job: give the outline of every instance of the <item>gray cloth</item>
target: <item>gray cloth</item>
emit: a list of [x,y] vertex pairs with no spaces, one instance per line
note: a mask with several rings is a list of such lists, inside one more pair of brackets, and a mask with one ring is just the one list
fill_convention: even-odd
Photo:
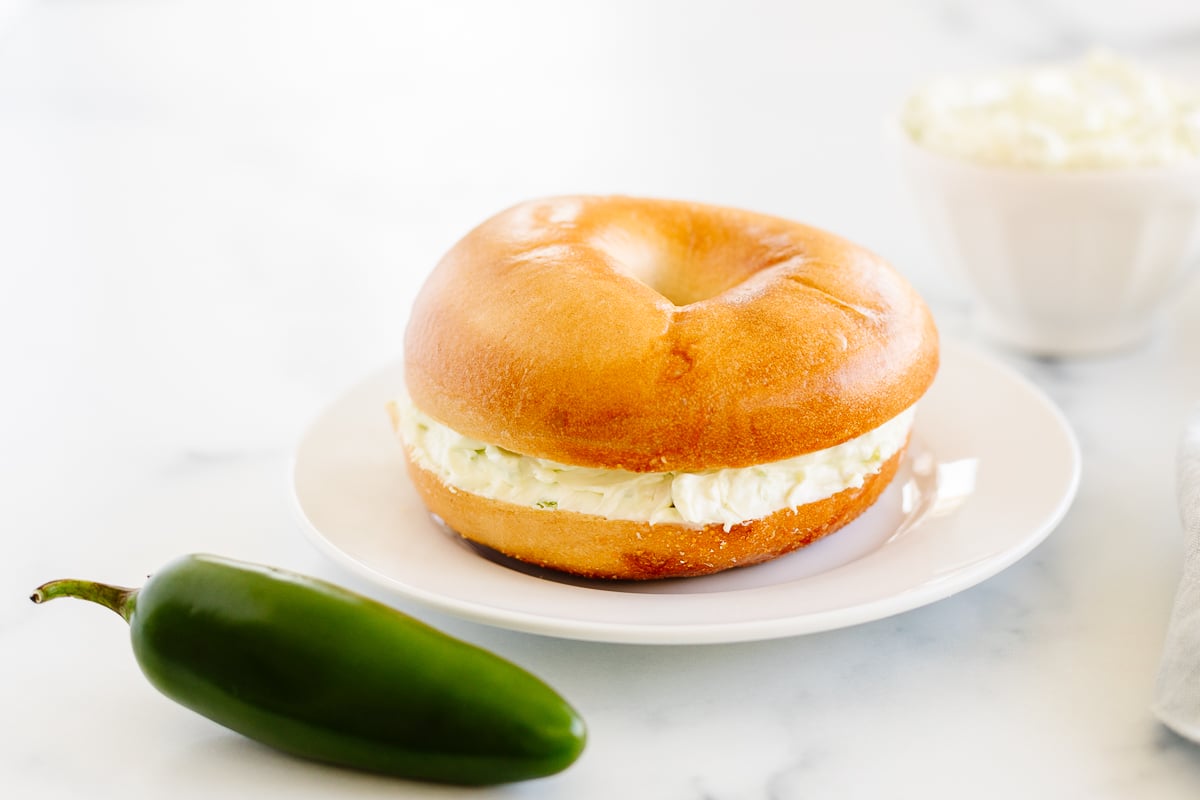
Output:
[[1186,542],[1184,569],[1168,628],[1157,684],[1154,711],[1166,725],[1184,737],[1200,743],[1200,408],[1196,408],[1184,429],[1178,456],[1178,495]]

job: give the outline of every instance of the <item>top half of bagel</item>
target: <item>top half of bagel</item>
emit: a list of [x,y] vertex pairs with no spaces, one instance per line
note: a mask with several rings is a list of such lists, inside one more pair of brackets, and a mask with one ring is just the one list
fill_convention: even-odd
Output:
[[415,301],[405,340],[405,382],[414,407],[464,436],[563,464],[640,472],[689,471],[758,465],[832,447],[873,430],[913,406],[933,381],[938,362],[937,332],[927,307],[901,275],[873,253],[825,231],[763,214],[680,201],[582,196],[542,199],[515,206],[480,224],[452,248],[430,275]]

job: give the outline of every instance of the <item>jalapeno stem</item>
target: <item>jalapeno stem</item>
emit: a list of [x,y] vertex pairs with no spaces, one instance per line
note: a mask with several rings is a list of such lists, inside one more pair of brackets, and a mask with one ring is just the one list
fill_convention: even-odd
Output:
[[139,590],[89,581],[72,579],[61,579],[46,583],[34,590],[30,598],[35,603],[42,603],[60,597],[72,597],[96,603],[110,609],[128,621],[133,611],[135,598]]

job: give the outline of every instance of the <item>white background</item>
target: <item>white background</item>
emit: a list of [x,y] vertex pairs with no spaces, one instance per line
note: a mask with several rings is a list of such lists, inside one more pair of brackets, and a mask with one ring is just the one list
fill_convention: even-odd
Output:
[[[249,743],[160,698],[136,671],[122,622],[103,609],[64,602],[37,609],[25,599],[38,582],[68,575],[131,584],[181,552],[210,551],[292,567],[366,589],[307,545],[291,516],[286,468],[304,425],[341,390],[399,354],[407,307],[425,273],[464,231],[502,207],[539,194],[613,192],[694,199],[776,213],[836,231],[885,255],[928,297],[946,336],[972,343],[963,293],[945,278],[912,212],[884,133],[886,118],[918,83],[939,73],[1077,56],[1095,43],[1200,78],[1200,13],[1191,2],[967,1],[461,3],[0,1],[0,536],[0,792],[6,797],[213,797],[459,796],[459,790],[420,786],[295,762]],[[1082,362],[1040,362],[997,350],[1062,405],[1084,446],[1084,477],[1077,503],[1060,529],[1026,560],[982,585],[931,607],[853,629],[769,642],[698,647],[615,646],[532,637],[455,620],[381,594],[399,607],[525,664],[569,696],[590,721],[592,740],[582,760],[562,776],[494,791],[497,796],[596,798],[986,797],[1193,798],[1200,789],[1200,749],[1157,726],[1148,711],[1154,670],[1180,563],[1171,458],[1185,410],[1200,398],[1200,291],[1174,301],[1155,342],[1137,352]]]

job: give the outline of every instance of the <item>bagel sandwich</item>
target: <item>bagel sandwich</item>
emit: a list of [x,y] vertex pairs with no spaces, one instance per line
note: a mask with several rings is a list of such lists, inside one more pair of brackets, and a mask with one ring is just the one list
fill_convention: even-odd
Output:
[[592,578],[643,579],[704,575],[774,559],[836,531],[873,504],[892,480],[907,447],[918,401],[934,380],[938,364],[938,333],[925,303],[899,274],[876,255],[833,234],[776,217],[698,203],[620,197],[552,197],[517,205],[482,223],[456,244],[429,275],[413,305],[403,344],[406,393],[389,406],[413,482],[427,508],[460,536],[523,562]]

